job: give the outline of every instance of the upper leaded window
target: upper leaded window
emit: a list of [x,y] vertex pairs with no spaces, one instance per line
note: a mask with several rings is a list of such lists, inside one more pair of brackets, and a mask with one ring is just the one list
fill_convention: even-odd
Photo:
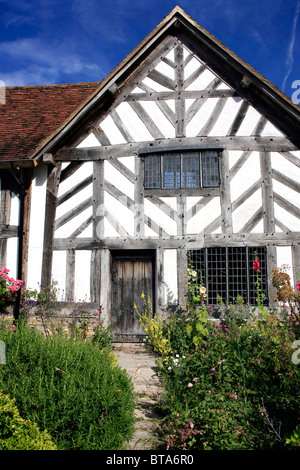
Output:
[[219,157],[217,151],[205,150],[207,151],[192,151],[170,152],[153,153],[145,157],[145,189],[165,189],[188,188],[210,188],[219,187],[220,182],[219,165]]

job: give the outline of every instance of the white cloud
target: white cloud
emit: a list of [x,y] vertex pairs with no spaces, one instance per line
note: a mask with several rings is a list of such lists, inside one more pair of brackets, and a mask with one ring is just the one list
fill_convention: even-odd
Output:
[[43,84],[55,83],[60,82],[60,76],[66,76],[70,77],[70,81],[74,81],[72,77],[78,74],[87,75],[87,81],[92,81],[91,76],[96,80],[101,80],[105,74],[97,64],[84,61],[80,56],[70,52],[67,48],[54,43],[50,45],[46,45],[38,38],[25,38],[19,40],[0,43],[0,54],[8,56],[11,59],[15,59],[19,66],[18,70],[7,73],[1,73],[1,79],[8,85],[20,85]]
[[296,28],[300,11],[300,0],[298,0],[294,16],[292,29],[291,34],[286,61],[286,71],[282,85],[282,89],[284,92],[286,84],[286,83],[289,76],[292,71],[293,67],[294,44],[295,42],[296,32]]

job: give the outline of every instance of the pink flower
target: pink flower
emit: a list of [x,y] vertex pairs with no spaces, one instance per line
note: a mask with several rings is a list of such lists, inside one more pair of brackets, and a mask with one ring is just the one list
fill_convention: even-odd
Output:
[[192,385],[194,384],[190,383],[188,384],[188,388],[190,388],[194,386]]
[[259,258],[258,256],[256,260],[253,260],[253,269],[259,271],[257,272],[261,272],[259,268],[260,268],[260,265]]
[[300,283],[299,281],[296,285],[296,289],[300,291]]

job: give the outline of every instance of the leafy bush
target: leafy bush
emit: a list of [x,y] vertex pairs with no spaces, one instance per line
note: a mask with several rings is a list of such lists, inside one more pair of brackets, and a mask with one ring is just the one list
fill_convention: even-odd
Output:
[[0,450],[57,450],[49,435],[46,431],[41,432],[36,424],[31,422],[30,420],[26,420],[21,417],[15,404],[15,400],[13,400],[7,395],[0,391]]
[[20,324],[15,331],[4,329],[0,331],[0,339],[6,344],[6,365],[0,369],[0,388],[15,398],[21,416],[36,422],[40,429],[47,429],[59,449],[73,449],[84,450],[88,449],[103,450],[119,449],[123,447],[126,440],[130,438],[134,430],[134,398],[132,382],[125,371],[116,366],[116,358],[108,349],[102,349],[91,341],[71,341],[67,337],[56,335],[46,337],[35,330]]
[[[160,401],[160,408],[164,417],[160,431],[168,449],[182,449],[245,450],[286,448],[287,443],[297,442],[300,414],[300,404],[297,399],[300,386],[300,366],[293,361],[293,342],[300,338],[300,328],[293,304],[288,303],[288,308],[272,312],[264,307],[260,294],[258,275],[257,290],[257,306],[246,318],[244,314],[245,309],[241,299],[234,305],[229,306],[219,305],[217,310],[222,311],[221,320],[215,321],[209,319],[211,307],[205,305],[203,295],[199,303],[199,293],[205,294],[205,289],[195,289],[194,274],[191,269],[187,299],[187,309],[183,312],[170,313],[160,330],[159,342],[167,341],[169,354],[163,356],[156,362],[164,381],[165,389]],[[257,258],[253,264],[253,269],[259,274],[259,266]],[[147,334],[157,331],[153,327]],[[152,324],[159,321],[152,317]],[[151,336],[148,341],[153,344]]]
[[[193,447],[200,449],[252,449],[284,446],[284,436],[289,434],[299,422],[299,404],[296,399],[300,384],[300,369],[291,360],[293,352],[292,343],[295,337],[291,327],[271,315],[265,320],[237,322],[232,318],[219,324],[207,323],[208,335],[203,336],[201,343],[195,344],[187,332],[188,316],[176,319],[176,334],[172,355],[160,364],[165,383],[166,392],[161,403],[168,425],[163,429],[169,433],[168,446],[178,445],[178,439],[188,422],[193,423]],[[185,450],[187,444],[186,440],[182,440],[181,444]],[[168,330],[174,331],[168,324]],[[176,430],[176,440],[173,434]]]

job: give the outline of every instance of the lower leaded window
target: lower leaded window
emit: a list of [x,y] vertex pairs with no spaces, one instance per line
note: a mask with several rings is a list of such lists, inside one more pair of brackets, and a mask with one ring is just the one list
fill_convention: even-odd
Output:
[[225,304],[234,303],[238,295],[243,298],[245,303],[256,305],[257,301],[256,277],[258,272],[253,269],[253,260],[259,256],[260,267],[260,271],[259,275],[261,291],[265,296],[264,304],[268,305],[267,278],[267,255],[265,247],[214,247],[192,250],[189,253],[192,267],[198,274],[198,281],[205,285],[207,292],[207,298],[208,304],[217,305],[219,296]]

